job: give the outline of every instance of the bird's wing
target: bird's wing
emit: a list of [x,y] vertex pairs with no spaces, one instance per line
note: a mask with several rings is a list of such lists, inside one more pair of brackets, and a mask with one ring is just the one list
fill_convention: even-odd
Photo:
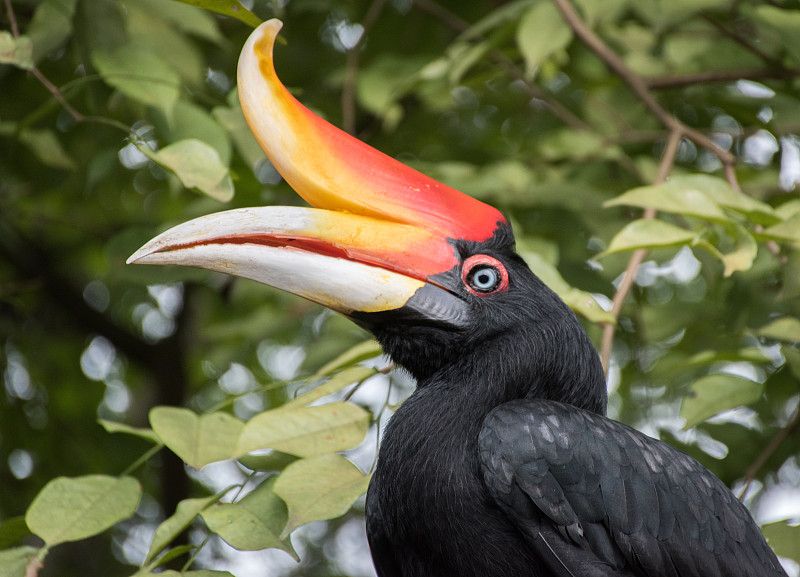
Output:
[[485,484],[498,506],[508,514],[555,576],[604,576],[611,575],[652,576],[757,577],[786,575],[746,509],[719,479],[683,452],[617,422],[561,403],[538,400],[519,400],[498,407],[487,417],[480,435],[479,450]]

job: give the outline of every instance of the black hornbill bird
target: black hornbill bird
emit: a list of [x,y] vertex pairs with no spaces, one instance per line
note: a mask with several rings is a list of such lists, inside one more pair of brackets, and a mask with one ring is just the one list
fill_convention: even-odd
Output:
[[318,118],[290,96],[275,75],[271,50],[282,23],[273,19],[257,29],[245,45],[239,64],[239,95],[248,124],[275,167],[314,208],[266,207],[228,211],[196,219],[167,231],[138,250],[128,262],[197,266],[249,278],[296,293],[344,314],[372,332],[390,357],[414,376],[418,386],[389,421],[367,497],[367,532],[374,562],[380,577],[644,576],[659,577],[783,576],[784,572],[746,509],[720,480],[688,455],[604,416],[607,398],[603,370],[590,340],[569,308],[535,276],[514,250],[514,236],[501,212],[400,164]]

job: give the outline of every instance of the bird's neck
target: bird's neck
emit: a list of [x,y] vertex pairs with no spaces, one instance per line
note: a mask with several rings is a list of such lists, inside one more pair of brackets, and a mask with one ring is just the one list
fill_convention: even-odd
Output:
[[418,389],[436,388],[448,391],[440,399],[452,398],[452,402],[463,402],[476,417],[484,416],[495,407],[512,400],[522,398],[555,400],[589,411],[605,415],[607,399],[605,377],[598,355],[587,335],[576,319],[567,319],[561,326],[527,328],[521,331],[504,333],[484,342],[479,349],[458,356],[435,372],[418,381]]

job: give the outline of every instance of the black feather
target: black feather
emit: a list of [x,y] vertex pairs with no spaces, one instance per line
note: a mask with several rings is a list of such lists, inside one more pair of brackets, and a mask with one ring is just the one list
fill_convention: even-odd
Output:
[[606,408],[605,379],[596,352],[574,315],[526,266],[513,251],[513,235],[505,226],[485,244],[453,242],[462,259],[481,252],[504,262],[509,274],[509,291],[484,298],[470,294],[462,285],[459,267],[438,276],[435,282],[463,299],[470,309],[468,326],[455,331],[409,320],[384,322],[382,318],[369,325],[387,353],[417,379],[418,388],[389,421],[367,499],[368,534],[379,577],[777,577],[786,576],[745,508],[716,477],[684,453],[603,416]]

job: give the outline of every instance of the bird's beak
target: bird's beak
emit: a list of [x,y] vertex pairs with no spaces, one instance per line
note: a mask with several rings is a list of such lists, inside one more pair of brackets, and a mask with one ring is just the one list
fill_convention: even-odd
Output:
[[487,241],[505,220],[499,211],[417,172],[357,140],[312,113],[291,96],[275,75],[272,58],[274,39],[283,24],[272,19],[255,30],[244,47],[239,63],[238,78],[240,99],[247,123],[272,163],[292,187],[315,208],[267,207],[231,210],[198,218],[169,230],[145,244],[127,262],[194,266],[236,275],[281,288],[363,321],[366,315],[391,311],[419,320],[461,326],[464,304],[443,274],[460,265],[454,240]]

